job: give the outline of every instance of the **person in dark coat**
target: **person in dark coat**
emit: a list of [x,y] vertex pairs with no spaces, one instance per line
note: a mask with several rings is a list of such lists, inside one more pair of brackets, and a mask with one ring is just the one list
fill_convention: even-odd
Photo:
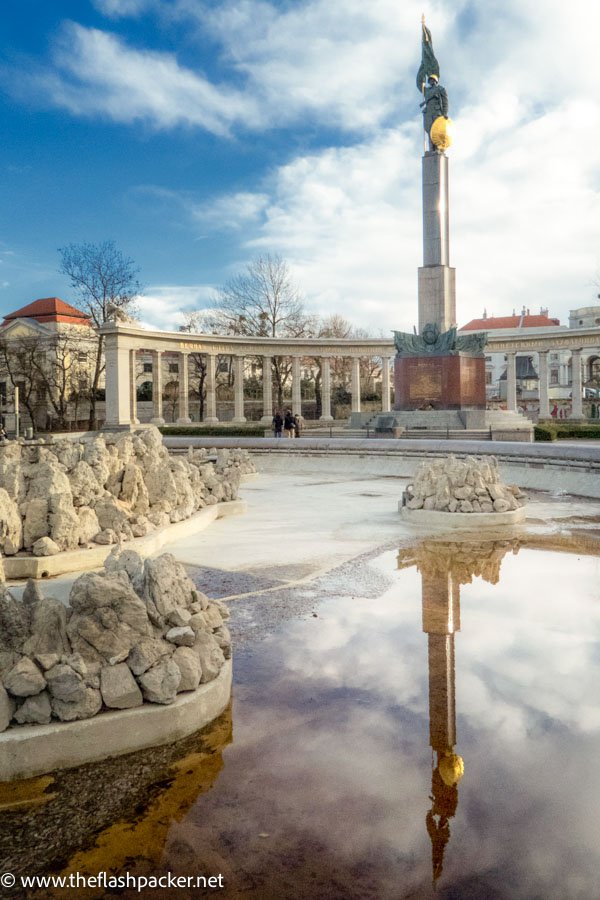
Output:
[[295,420],[291,410],[286,410],[284,421],[284,429],[287,437],[292,439],[295,435]]
[[273,418],[273,426],[274,434],[276,438],[282,438],[283,419],[279,411],[276,412]]

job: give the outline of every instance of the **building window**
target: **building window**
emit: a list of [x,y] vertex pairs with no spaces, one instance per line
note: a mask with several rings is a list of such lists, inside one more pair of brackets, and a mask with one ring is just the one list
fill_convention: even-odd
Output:
[[0,381],[0,404],[4,406],[7,401],[7,385],[6,381]]
[[558,353],[551,353],[550,356],[551,361],[558,361],[559,355]]
[[550,384],[553,385],[558,385],[559,383],[559,374],[557,370],[555,370],[550,372]]
[[179,364],[177,363],[169,363],[168,370],[169,374],[175,374],[179,372]]
[[488,363],[492,363],[492,359],[491,356],[485,356],[485,362]]
[[78,361],[80,363],[86,363],[88,358],[88,354],[84,351],[79,351],[77,355]]
[[151,373],[153,370],[153,364],[150,362],[144,362],[143,365],[143,373]]
[[485,376],[485,381],[486,385],[491,385],[493,382],[492,376],[493,374],[491,370],[490,371],[486,371]]

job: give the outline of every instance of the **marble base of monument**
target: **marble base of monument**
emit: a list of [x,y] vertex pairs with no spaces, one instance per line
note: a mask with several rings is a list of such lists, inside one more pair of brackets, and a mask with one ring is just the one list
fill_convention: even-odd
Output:
[[394,410],[459,410],[464,409],[485,410],[486,404],[485,381],[485,357],[462,352],[451,355],[436,355],[430,354],[403,356],[397,356],[394,362],[394,374],[395,396]]

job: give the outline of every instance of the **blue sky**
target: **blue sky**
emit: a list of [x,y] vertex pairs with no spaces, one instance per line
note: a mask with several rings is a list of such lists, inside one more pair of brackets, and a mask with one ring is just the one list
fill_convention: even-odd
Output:
[[416,270],[421,261],[420,188],[421,127],[415,78],[420,56],[420,15],[425,10],[455,124],[455,141],[451,151],[451,263],[456,266],[459,324],[482,313],[505,315],[525,305],[533,311],[546,306],[564,322],[571,308],[596,303],[600,265],[600,105],[596,59],[600,4],[585,0],[575,7],[558,0],[419,0],[305,0],[206,2],[196,0],[5,0],[0,28],[0,98],[3,126],[0,153],[0,313],[46,295],[72,299],[69,286],[59,273],[57,248],[69,242],[112,240],[139,265],[147,295],[140,305],[143,320],[159,327],[176,328],[180,309],[206,306],[215,289],[259,253],[276,252],[286,258],[311,310],[323,314],[340,313],[372,333],[411,328],[416,319]]

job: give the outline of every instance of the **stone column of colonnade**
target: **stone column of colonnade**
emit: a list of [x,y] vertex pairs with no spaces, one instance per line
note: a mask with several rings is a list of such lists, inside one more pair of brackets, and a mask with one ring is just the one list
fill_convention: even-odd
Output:
[[137,371],[136,367],[137,359],[137,352],[134,348],[129,351],[130,355],[129,362],[130,388],[130,406],[131,424],[140,424],[140,420],[137,416]]
[[295,355],[292,359],[292,411],[291,409],[293,415],[302,415],[301,400],[301,358]]
[[361,410],[360,383],[360,357],[353,357],[352,360],[351,395],[351,413],[359,413]]
[[206,365],[207,369],[206,376],[206,413],[202,421],[208,424],[215,424],[219,422],[216,409],[216,354],[206,354]]
[[234,356],[234,416],[232,421],[238,423],[246,422],[246,418],[244,414],[244,355]]
[[583,409],[582,392],[583,388],[582,379],[581,361],[582,349],[575,349],[571,351],[572,387],[572,413],[571,417],[575,419],[579,419],[583,418]]
[[135,351],[117,340],[117,336],[109,334],[106,338],[104,349],[104,355],[106,362],[106,409],[104,425],[107,428],[128,428],[134,423],[135,409],[132,398],[135,376]]
[[189,352],[179,352],[179,359],[178,399],[179,411],[179,415],[177,420],[177,424],[190,424],[191,420],[189,413]]
[[539,418],[548,418],[550,414],[549,403],[548,365],[548,351],[538,351],[539,395]]
[[263,376],[262,380],[263,388],[263,413],[261,423],[267,425],[271,425],[273,417],[272,375],[272,357],[268,356],[263,356],[262,361],[262,372]]
[[390,387],[390,357],[381,357],[382,367],[382,412],[390,412],[391,408]]
[[152,353],[152,387],[153,409],[153,416],[150,423],[157,425],[164,425],[165,421],[163,415],[162,380],[162,351],[153,350]]
[[510,411],[517,412],[516,375],[516,351],[510,351],[506,353],[507,359],[507,409]]
[[330,359],[326,357],[321,359],[321,403],[322,413],[319,420],[328,422],[333,420],[331,412],[331,372]]

